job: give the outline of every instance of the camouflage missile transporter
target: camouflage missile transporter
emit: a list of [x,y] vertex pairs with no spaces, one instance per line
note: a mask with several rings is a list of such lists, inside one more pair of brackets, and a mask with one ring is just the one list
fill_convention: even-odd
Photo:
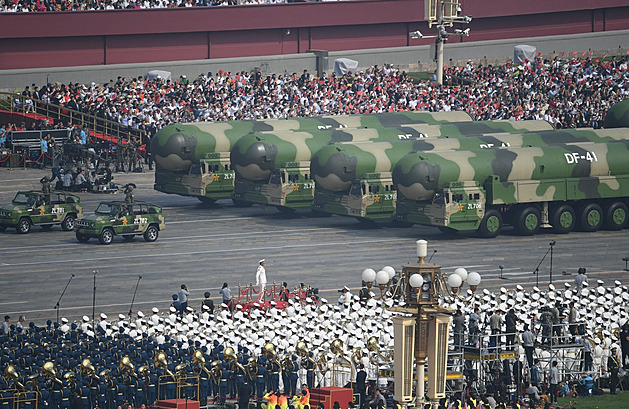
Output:
[[110,244],[116,235],[121,236],[127,241],[131,241],[136,235],[143,235],[146,242],[153,242],[157,240],[160,231],[165,228],[165,222],[161,207],[151,203],[134,200],[132,185],[127,185],[125,189],[126,196],[125,201],[109,201],[100,203],[94,214],[76,221],[76,237],[79,242],[87,242],[91,238],[98,238],[101,244]]
[[62,191],[18,191],[11,204],[0,208],[0,231],[4,231],[8,227],[15,228],[18,233],[25,234],[29,233],[32,226],[41,226],[42,229],[49,230],[55,225],[60,225],[64,231],[70,231],[74,229],[76,219],[83,216],[82,207],[79,197]]

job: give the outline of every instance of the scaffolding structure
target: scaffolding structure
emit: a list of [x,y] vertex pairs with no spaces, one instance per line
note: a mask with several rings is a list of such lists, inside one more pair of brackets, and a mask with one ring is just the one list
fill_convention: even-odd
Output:
[[[462,393],[467,389],[477,395],[484,394],[490,385],[500,384],[506,391],[511,398],[521,395],[523,386],[530,378],[530,369],[521,348],[518,334],[502,333],[498,335],[480,334],[471,338],[467,333],[459,339],[476,342],[471,345],[462,341],[464,345],[451,345],[448,356],[448,394]],[[542,382],[547,384],[551,366],[553,361],[557,361],[558,365],[560,383],[568,382],[570,383],[579,382],[588,374],[593,373],[585,371],[584,356],[584,344],[571,342],[571,337],[559,337],[546,344],[536,344],[534,358],[540,359],[540,374],[542,378]],[[513,336],[516,344],[507,346],[506,341],[507,336]],[[514,371],[514,365],[515,361],[520,361],[521,370]],[[520,374],[522,379],[516,379]],[[458,378],[454,374],[461,374]]]

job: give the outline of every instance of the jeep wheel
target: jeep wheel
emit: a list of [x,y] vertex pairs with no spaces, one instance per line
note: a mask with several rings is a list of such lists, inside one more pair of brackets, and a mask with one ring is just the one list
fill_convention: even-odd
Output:
[[46,231],[50,231],[51,230],[53,226],[51,225],[42,225],[40,226],[42,230]]
[[6,230],[7,226],[0,226],[0,232],[4,232],[2,231]]
[[21,218],[18,223],[16,227],[16,231],[21,234],[28,234],[31,228],[31,224],[30,221],[26,218]]
[[75,216],[71,214],[68,214],[63,221],[61,225],[61,226],[64,231],[71,231],[74,229],[75,225]]
[[114,235],[114,231],[110,228],[105,228],[101,233],[99,236],[99,240],[101,244],[109,245],[113,241]]
[[153,242],[157,240],[159,233],[159,232],[158,228],[154,225],[150,225],[145,232],[143,236],[144,236],[145,241],[149,242]]
[[122,237],[124,238],[123,239],[128,242],[133,241],[135,237],[134,235],[126,235]]
[[84,234],[77,232],[76,235],[77,240],[82,243],[89,241],[90,237]]

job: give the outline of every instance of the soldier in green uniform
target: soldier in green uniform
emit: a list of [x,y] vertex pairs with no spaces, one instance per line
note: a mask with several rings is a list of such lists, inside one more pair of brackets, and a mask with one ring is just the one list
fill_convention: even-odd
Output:
[[40,183],[42,184],[42,191],[44,195],[44,200],[46,204],[50,204],[51,185],[48,176],[45,176],[40,179]]

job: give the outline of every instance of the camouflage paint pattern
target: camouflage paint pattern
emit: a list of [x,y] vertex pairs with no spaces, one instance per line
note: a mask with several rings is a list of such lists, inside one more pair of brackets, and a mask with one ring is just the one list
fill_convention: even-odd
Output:
[[629,140],[607,143],[593,143],[589,142],[539,147],[506,148],[491,150],[478,149],[474,150],[412,153],[400,160],[393,169],[393,179],[399,195],[396,219],[407,222],[445,227],[457,230],[473,230],[480,227],[486,212],[490,210],[499,210],[506,221],[527,204],[534,204],[543,209],[549,204],[569,203],[578,209],[589,203],[600,203],[606,206],[619,201],[626,204],[629,193]]
[[[175,194],[207,197],[215,199],[229,197],[233,189],[234,172],[229,164],[229,153],[235,142],[241,137],[253,132],[272,132],[310,130],[322,130],[346,128],[377,128],[398,126],[417,123],[436,124],[456,121],[460,122],[472,120],[469,114],[460,111],[452,112],[433,112],[420,111],[409,112],[304,118],[198,123],[176,124],[167,126],[158,131],[152,139],[150,148],[156,166],[154,190]],[[200,178],[186,178],[192,164],[204,161],[211,171]],[[224,172],[217,177],[214,172]]]
[[[260,133],[246,135],[237,141],[231,152],[231,163],[236,172],[235,199],[252,203],[265,204],[295,208],[309,207],[313,199],[313,180],[309,176],[309,162],[316,151],[330,143],[343,142],[417,140],[424,138],[443,137],[451,133],[456,137],[461,137],[467,132],[522,132],[522,130],[548,130],[553,128],[547,121],[494,121],[492,122],[455,122],[438,125],[420,124],[410,124],[400,127],[345,129],[325,131]],[[373,149],[383,158],[387,158],[383,151],[389,147],[374,145]],[[451,143],[443,144],[443,149],[456,148],[458,143],[453,138]],[[403,154],[413,151],[405,148]],[[417,149],[421,149],[424,145],[420,144]],[[386,166],[388,172],[392,166]]]
[[82,207],[79,197],[65,192],[52,191],[49,195],[45,194],[41,191],[21,191],[16,194],[11,205],[0,207],[0,228],[16,227],[21,218],[26,218],[30,221],[31,225],[50,225],[61,224],[67,216],[69,214],[77,218],[83,217]]
[[626,99],[613,105],[607,112],[606,117],[602,126],[607,129],[616,128],[629,128],[629,99]]
[[[136,235],[143,234],[150,225],[156,225],[159,231],[165,230],[165,221],[161,207],[147,202],[137,201],[133,202],[130,206],[123,201],[112,201],[108,202],[101,202],[94,214],[90,215],[76,221],[75,231],[79,234],[86,236],[88,238],[97,238],[105,228],[111,228],[115,235]],[[128,210],[123,212],[123,208]]]
[[415,152],[458,150],[491,149],[511,147],[540,146],[584,142],[602,142],[629,139],[629,132],[623,129],[600,130],[581,129],[577,130],[559,130],[511,134],[475,135],[453,138],[430,138],[411,141],[398,141],[394,143],[346,143],[329,145],[316,152],[312,159],[310,172],[315,185],[313,209],[328,213],[351,216],[373,220],[387,221],[393,219],[396,205],[397,193],[391,182],[391,174],[394,165],[408,153]]

